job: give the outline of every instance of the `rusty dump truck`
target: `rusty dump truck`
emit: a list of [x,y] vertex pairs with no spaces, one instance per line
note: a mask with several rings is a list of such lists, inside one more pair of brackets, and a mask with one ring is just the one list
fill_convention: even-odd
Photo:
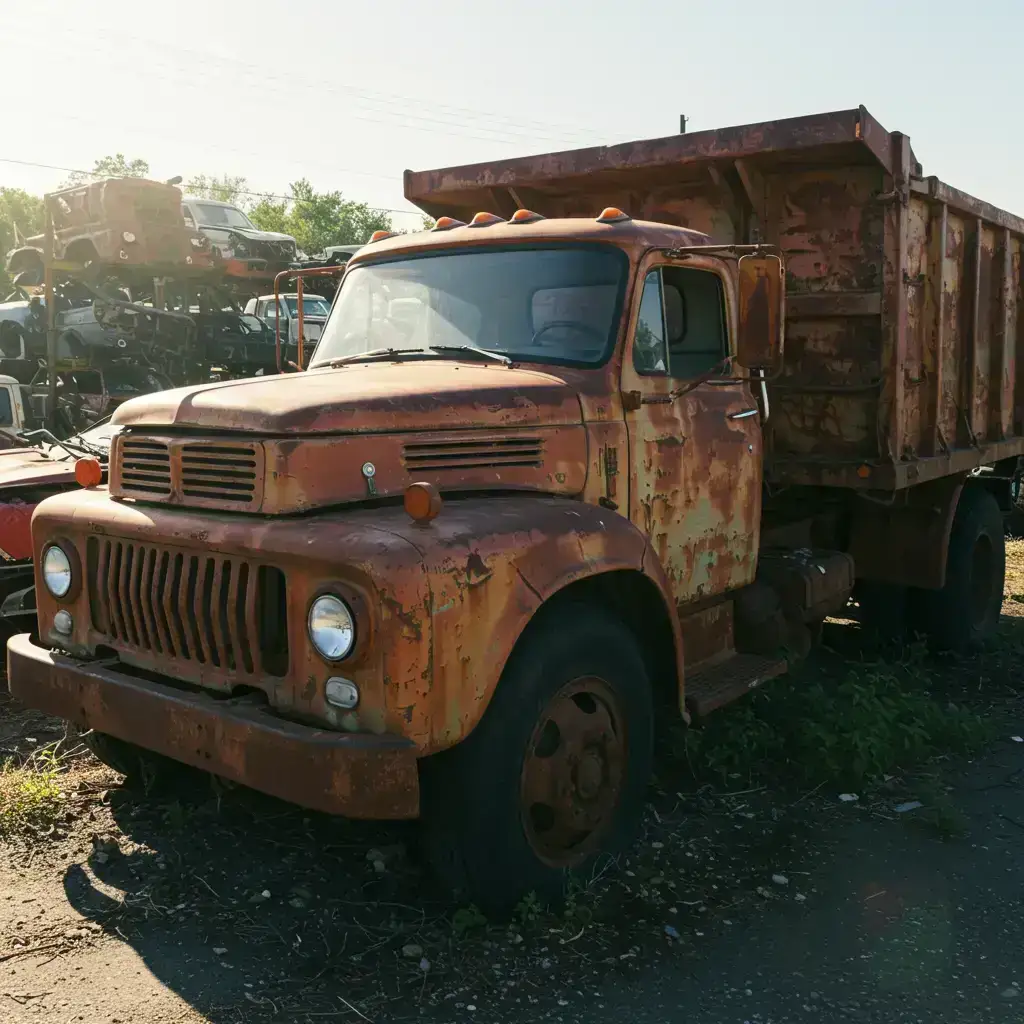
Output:
[[941,648],[980,644],[998,623],[1004,572],[1002,517],[1024,445],[1021,290],[1023,221],[923,174],[905,135],[888,132],[864,109],[473,166],[405,174],[406,195],[437,220],[431,232],[375,238],[351,259],[308,373],[175,390],[139,398],[118,408],[109,484],[47,499],[33,517],[39,633],[14,637],[8,647],[10,689],[23,702],[78,724],[99,756],[127,773],[184,762],[320,811],[373,819],[421,818],[425,849],[441,877],[486,908],[507,907],[525,892],[555,893],[568,873],[627,846],[639,820],[651,766],[654,710],[665,697],[694,721],[785,671],[855,594],[865,617],[906,619]]

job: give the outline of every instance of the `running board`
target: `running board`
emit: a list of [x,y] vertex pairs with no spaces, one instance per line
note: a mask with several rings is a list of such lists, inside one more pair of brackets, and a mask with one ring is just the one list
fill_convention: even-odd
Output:
[[685,699],[687,707],[695,717],[702,717],[744,695],[761,684],[786,672],[788,668],[787,660],[753,654],[737,653],[711,666],[699,669],[685,678]]

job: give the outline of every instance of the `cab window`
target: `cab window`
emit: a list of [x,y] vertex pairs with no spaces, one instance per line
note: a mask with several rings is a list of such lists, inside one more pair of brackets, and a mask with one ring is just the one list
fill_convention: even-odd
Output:
[[691,379],[712,372],[728,354],[723,288],[720,278],[713,272],[679,267],[663,267],[648,273],[645,281],[633,349],[634,366],[639,373],[666,375],[676,378]]
[[14,418],[10,391],[5,387],[0,390],[0,427],[8,427],[14,425]]

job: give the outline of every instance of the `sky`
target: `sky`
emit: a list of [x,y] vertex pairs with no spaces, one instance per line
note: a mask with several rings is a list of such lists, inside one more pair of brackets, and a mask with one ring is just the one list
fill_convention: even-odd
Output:
[[678,131],[680,114],[688,115],[690,132],[864,105],[888,129],[906,133],[925,172],[998,206],[1024,216],[1024,133],[1019,128],[1024,97],[1020,50],[1024,29],[1023,0],[819,3],[682,0],[501,0],[306,0],[292,5],[255,0],[35,0],[29,5],[0,0],[6,127],[0,147],[0,184],[41,192],[57,187],[67,172],[33,165],[90,169],[97,158],[116,152],[148,160],[154,178],[205,173],[244,175],[254,191],[279,193],[300,176],[325,189],[393,211],[396,228],[416,228],[420,218],[402,194],[402,172],[669,135]]

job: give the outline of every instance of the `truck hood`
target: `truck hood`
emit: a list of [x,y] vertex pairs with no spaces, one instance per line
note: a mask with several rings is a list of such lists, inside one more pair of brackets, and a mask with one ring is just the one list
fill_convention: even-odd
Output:
[[39,448],[33,447],[7,449],[0,451],[0,500],[4,499],[11,489],[31,488],[41,485],[75,483],[75,462],[71,459],[62,460],[50,459]]
[[197,387],[175,389],[135,398],[118,407],[110,422],[128,428],[162,428],[211,431],[236,431],[269,436],[289,434],[367,434],[380,432],[581,425],[582,411],[575,391],[555,374],[494,364],[479,365],[446,360],[411,360],[393,363],[356,364],[270,377],[223,382]]

